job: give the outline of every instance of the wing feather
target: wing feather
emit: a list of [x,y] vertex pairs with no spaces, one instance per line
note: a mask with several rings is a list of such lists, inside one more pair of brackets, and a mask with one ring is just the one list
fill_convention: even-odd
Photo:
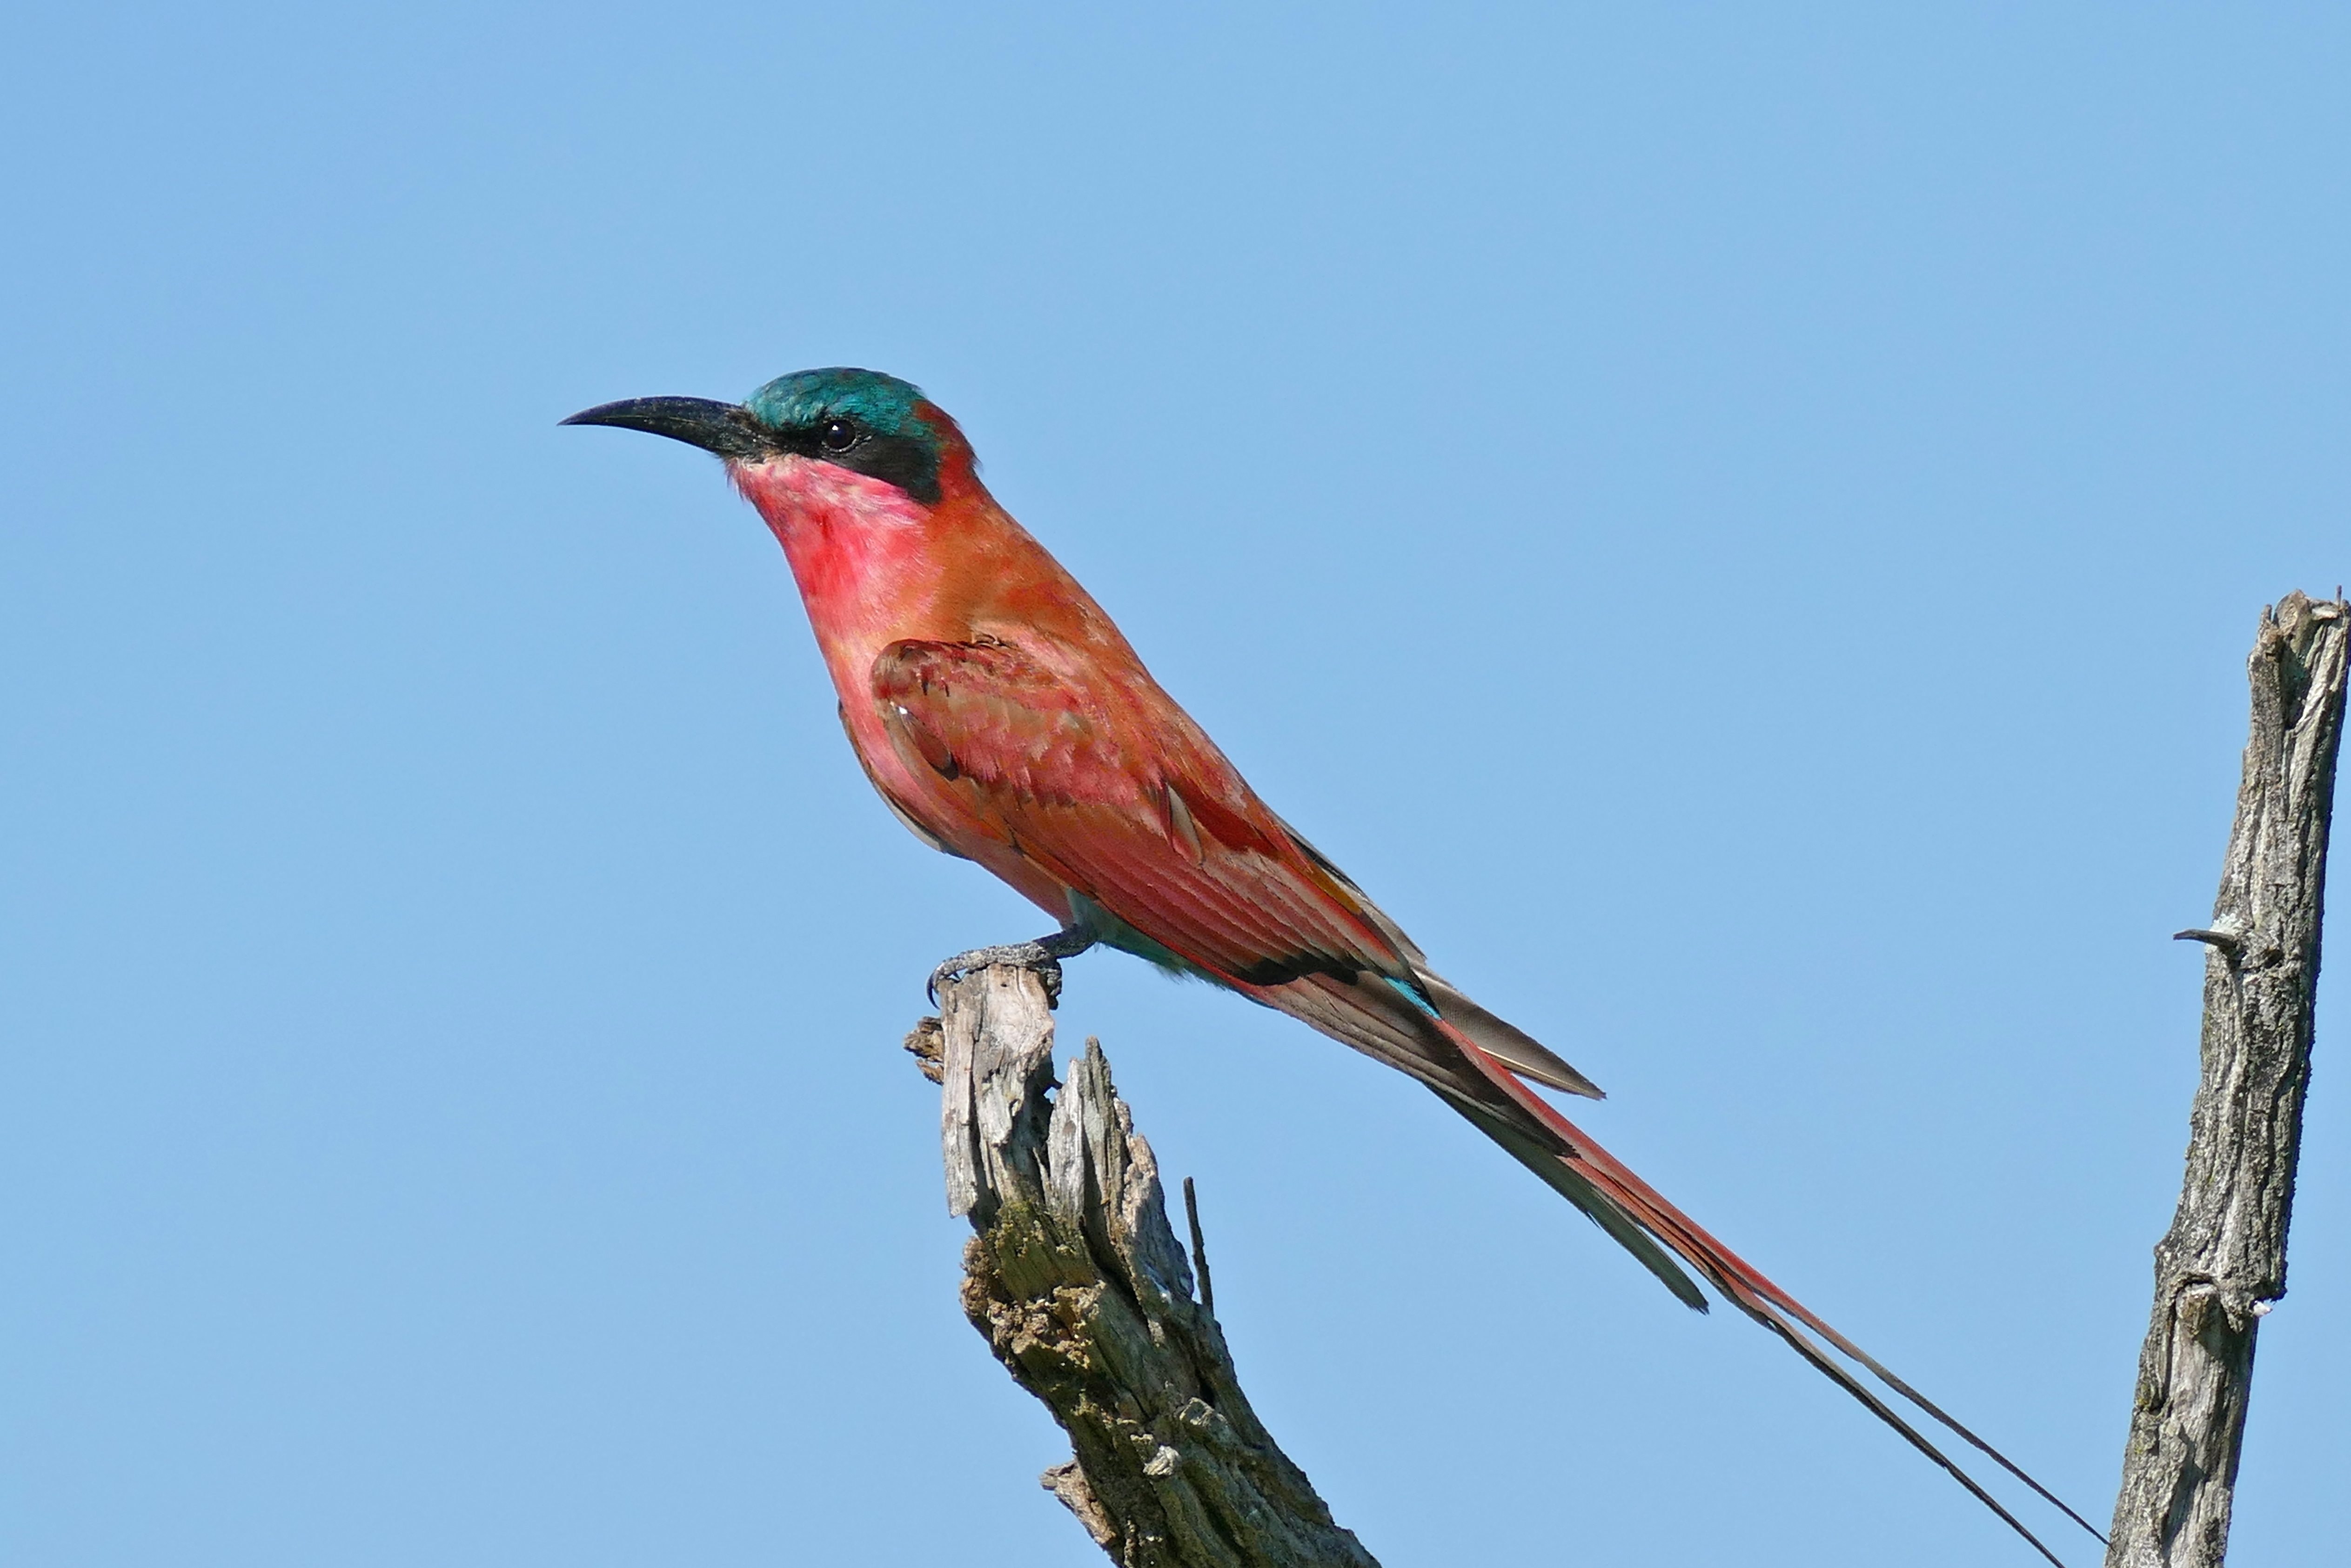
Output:
[[1461,1099],[1464,1096],[1507,1117],[1519,1112],[1461,1050],[1463,1039],[1539,1083],[1588,1096],[1600,1092],[1573,1067],[1435,974],[1422,950],[1332,862],[1267,808],[1199,728],[1138,669],[1125,683],[1108,680],[1101,667],[1052,646],[985,638],[967,642],[900,641],[884,649],[872,670],[875,709],[906,771],[929,782],[929,829],[950,845],[969,834],[1010,847],[1071,892],[1199,971]]
[[936,780],[961,826],[1020,853],[1155,940],[1220,976],[1260,983],[1305,972],[1376,972],[1418,986],[1416,970],[1354,897],[1332,885],[1200,731],[1158,691],[1107,690],[1073,676],[1066,662],[993,638],[967,643],[903,641],[885,649],[873,668],[874,698],[884,729],[907,770]]

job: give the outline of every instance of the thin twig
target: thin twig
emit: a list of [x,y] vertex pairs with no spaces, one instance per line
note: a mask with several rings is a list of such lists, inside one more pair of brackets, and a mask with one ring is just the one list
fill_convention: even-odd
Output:
[[1205,1254],[1205,1243],[1198,1212],[1194,1178],[1187,1176],[1184,1179],[1183,1190],[1190,1240],[1192,1262],[1198,1280],[1199,1301],[1203,1309],[1212,1319],[1215,1312],[1213,1287],[1209,1266]]

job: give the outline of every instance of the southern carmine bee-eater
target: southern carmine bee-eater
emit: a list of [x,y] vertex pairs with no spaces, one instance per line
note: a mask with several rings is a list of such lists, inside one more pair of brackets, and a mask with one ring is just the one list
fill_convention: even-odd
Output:
[[1338,867],[1267,806],[1199,726],[1163,691],[1102,607],[983,486],[973,450],[954,421],[907,382],[867,369],[827,369],[782,376],[738,404],[675,396],[604,403],[563,422],[646,431],[713,452],[782,545],[840,700],[840,718],[866,775],[895,817],[932,848],[978,863],[1044,909],[1059,927],[1041,940],[961,954],[939,967],[936,981],[987,962],[1015,962],[1039,970],[1058,994],[1060,961],[1102,943],[1241,993],[1416,1078],[1589,1217],[1692,1308],[1706,1309],[1693,1270],[1941,1466],[2053,1563],[2057,1561],[2024,1526],[1835,1356],[1840,1353],[2093,1531],[2080,1516],[1696,1224],[1528,1085],[1597,1098],[1602,1093],[1574,1067],[1441,979],[1419,948]]

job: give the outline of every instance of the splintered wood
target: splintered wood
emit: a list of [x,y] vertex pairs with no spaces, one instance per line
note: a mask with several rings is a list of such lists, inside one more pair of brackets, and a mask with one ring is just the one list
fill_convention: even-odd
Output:
[[942,1131],[950,1211],[973,1222],[961,1298],[967,1315],[1016,1380],[1045,1404],[1069,1436],[1075,1457],[1041,1478],[1121,1568],[1377,1568],[1374,1558],[1331,1515],[1305,1476],[1258,1421],[1240,1388],[1218,1324],[1194,1295],[1193,1272],[1167,1221],[1162,1184],[1148,1143],[1135,1131],[1097,1043],[1090,1040],[1056,1092],[1051,1015],[1041,981],[1025,970],[990,966],[941,987],[942,1020],[919,1024],[906,1044],[943,1082]]

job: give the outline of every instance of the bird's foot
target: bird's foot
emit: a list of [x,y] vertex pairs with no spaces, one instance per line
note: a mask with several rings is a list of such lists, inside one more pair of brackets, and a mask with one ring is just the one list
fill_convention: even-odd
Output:
[[1035,940],[976,949],[956,955],[935,967],[925,988],[933,1004],[937,1005],[939,986],[971,971],[992,965],[1007,965],[1026,969],[1037,974],[1043,983],[1050,1006],[1058,1006],[1062,982],[1060,960],[1076,956],[1094,945],[1094,939],[1079,931],[1066,929]]

